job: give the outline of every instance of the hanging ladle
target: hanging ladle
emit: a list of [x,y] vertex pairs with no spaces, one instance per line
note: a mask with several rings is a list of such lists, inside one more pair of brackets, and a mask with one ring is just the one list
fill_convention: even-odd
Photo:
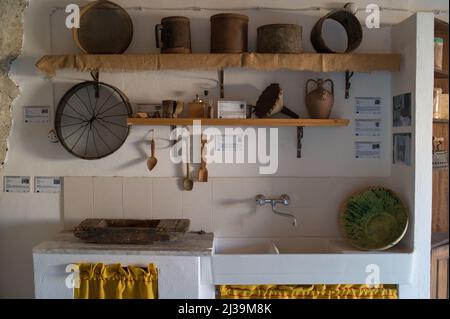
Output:
[[208,182],[208,171],[206,166],[205,151],[206,151],[205,146],[206,146],[207,140],[203,139],[203,134],[201,137],[201,145],[202,143],[201,150],[201,166],[198,173],[198,181],[201,182]]
[[190,166],[189,161],[187,161],[186,166],[186,170],[187,170],[185,179],[184,179],[183,183],[183,187],[185,191],[192,191],[194,182],[193,181],[190,177]]
[[155,142],[153,138],[150,143],[151,143],[151,154],[147,162],[147,166],[150,172],[151,171],[155,168],[155,167],[157,164],[157,159],[155,156]]
[[[194,183],[192,179],[190,177],[190,160],[189,151],[188,151],[185,158],[186,160],[186,176],[183,181],[183,187],[185,191],[191,191],[193,188]],[[190,133],[189,135],[189,140],[190,138]]]

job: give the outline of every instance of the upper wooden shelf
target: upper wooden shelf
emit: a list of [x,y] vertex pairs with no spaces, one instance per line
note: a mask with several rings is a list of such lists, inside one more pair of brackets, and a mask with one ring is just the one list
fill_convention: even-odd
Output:
[[348,126],[350,120],[344,119],[279,119],[275,118],[259,119],[203,119],[181,118],[128,118],[128,125],[166,126],[173,125],[192,125],[195,120],[201,121],[201,125],[220,126],[245,126],[276,127],[288,126],[299,127],[316,127],[339,126]]
[[399,71],[401,59],[400,54],[320,54],[314,53],[292,54],[263,54],[255,53],[233,54],[217,54],[198,53],[194,54],[133,54],[111,55],[90,55],[86,54],[70,55],[46,55],[39,60],[36,65],[40,70],[50,76],[54,76],[59,69],[74,69],[80,71],[130,72],[160,70],[215,70],[227,68],[249,68],[259,70],[273,70],[284,69],[302,71],[325,72],[343,72],[347,71],[362,72],[385,71]]

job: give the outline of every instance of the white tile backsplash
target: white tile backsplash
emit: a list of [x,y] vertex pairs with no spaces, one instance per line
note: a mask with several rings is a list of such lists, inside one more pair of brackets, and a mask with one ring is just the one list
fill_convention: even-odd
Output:
[[152,179],[146,178],[123,178],[123,210],[124,218],[131,219],[151,219],[152,188],[153,184]]
[[211,207],[212,201],[212,194],[211,183],[199,182],[195,183],[192,191],[181,191],[183,205],[190,206]]
[[93,177],[65,177],[63,184],[63,196],[64,208],[63,213],[64,217],[64,228],[71,228],[79,224],[84,218],[93,218],[93,200],[94,196],[93,181]]
[[182,218],[182,192],[181,188],[182,184],[182,180],[173,178],[153,178],[152,195],[152,206],[151,217],[155,219],[175,219]]
[[119,177],[94,177],[93,181],[94,187],[94,209],[93,214],[94,218],[124,218],[123,207],[123,178]]
[[[341,237],[338,220],[340,206],[347,196],[356,190],[372,185],[383,184],[383,179],[379,178],[218,178],[210,178],[208,183],[195,183],[192,192],[182,191],[182,178],[129,178],[113,177],[109,178],[85,177],[67,177],[64,181],[64,220],[66,228],[74,226],[86,218],[130,218],[134,219],[163,218],[186,218],[191,220],[191,230],[213,232],[218,237],[275,237],[280,238],[293,237],[336,238]],[[259,194],[277,197],[285,193],[291,197],[291,204],[287,207],[280,205],[276,207],[281,211],[294,214],[298,221],[298,227],[293,227],[291,219],[274,214],[270,206],[256,207],[255,196]]]
[[272,232],[271,221],[272,216],[271,208],[267,206],[263,207],[256,207],[253,200],[254,209],[248,210],[243,217],[243,235],[246,237],[270,237]]
[[340,237],[339,220],[339,206],[332,207],[328,204],[322,207],[318,206],[305,206],[293,208],[294,214],[298,216],[299,228],[299,235],[313,237],[318,235],[326,237]]
[[210,183],[195,183],[193,190],[188,192],[182,192],[182,218],[189,219],[191,220],[191,225],[190,229],[193,231],[198,231],[202,230],[208,232],[213,232],[212,217],[212,191]]
[[207,207],[187,206],[183,206],[182,210],[183,214],[182,218],[186,219],[190,219],[190,231],[198,231],[213,232],[212,217],[212,210],[211,206]]
[[326,178],[289,178],[283,179],[277,178],[273,180],[272,187],[273,185],[272,192],[277,195],[288,194],[291,199],[291,206],[296,207],[303,205],[321,205],[324,201],[324,196],[328,199],[333,190],[332,186],[330,184],[330,180]]
[[251,210],[250,198],[246,193],[244,179],[215,179],[212,181],[213,205],[213,224],[215,234],[220,237],[243,236],[244,234],[243,223],[245,214]]

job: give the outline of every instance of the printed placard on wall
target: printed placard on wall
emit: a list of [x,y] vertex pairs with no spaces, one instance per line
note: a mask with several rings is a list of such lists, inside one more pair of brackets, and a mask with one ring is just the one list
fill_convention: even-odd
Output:
[[49,123],[50,121],[50,107],[48,106],[25,106],[23,111],[24,113],[24,122],[27,123]]
[[59,177],[35,177],[35,192],[38,193],[60,193],[61,191],[61,178]]
[[411,98],[411,93],[395,96],[393,98],[393,127],[400,127],[411,126],[412,122]]
[[357,141],[359,142],[355,142],[355,158],[360,159],[379,159],[380,157],[381,143],[379,142],[361,142]]
[[365,115],[377,115],[381,114],[381,109],[382,99],[377,97],[356,97],[355,100],[355,112],[356,114]]
[[393,164],[398,164],[410,166],[411,164],[411,133],[398,133],[393,135]]
[[220,152],[227,151],[235,151],[237,152],[242,151],[243,147],[243,136],[238,134],[239,135],[216,135],[215,138],[215,147],[216,151]]
[[355,122],[355,136],[370,137],[377,137],[381,135],[381,119],[356,119]]
[[5,176],[4,179],[4,192],[13,193],[26,193],[30,192],[30,177],[26,176]]

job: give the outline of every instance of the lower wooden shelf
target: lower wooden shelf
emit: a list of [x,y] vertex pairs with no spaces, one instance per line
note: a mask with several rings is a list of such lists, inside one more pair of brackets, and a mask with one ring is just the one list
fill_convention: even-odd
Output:
[[129,118],[127,122],[129,126],[136,125],[159,126],[193,125],[194,121],[200,121],[201,125],[210,126],[255,126],[266,127],[264,126],[277,127],[287,126],[296,127],[324,127],[347,126],[350,121],[346,119],[278,119],[274,118],[262,119],[203,119],[181,118]]

